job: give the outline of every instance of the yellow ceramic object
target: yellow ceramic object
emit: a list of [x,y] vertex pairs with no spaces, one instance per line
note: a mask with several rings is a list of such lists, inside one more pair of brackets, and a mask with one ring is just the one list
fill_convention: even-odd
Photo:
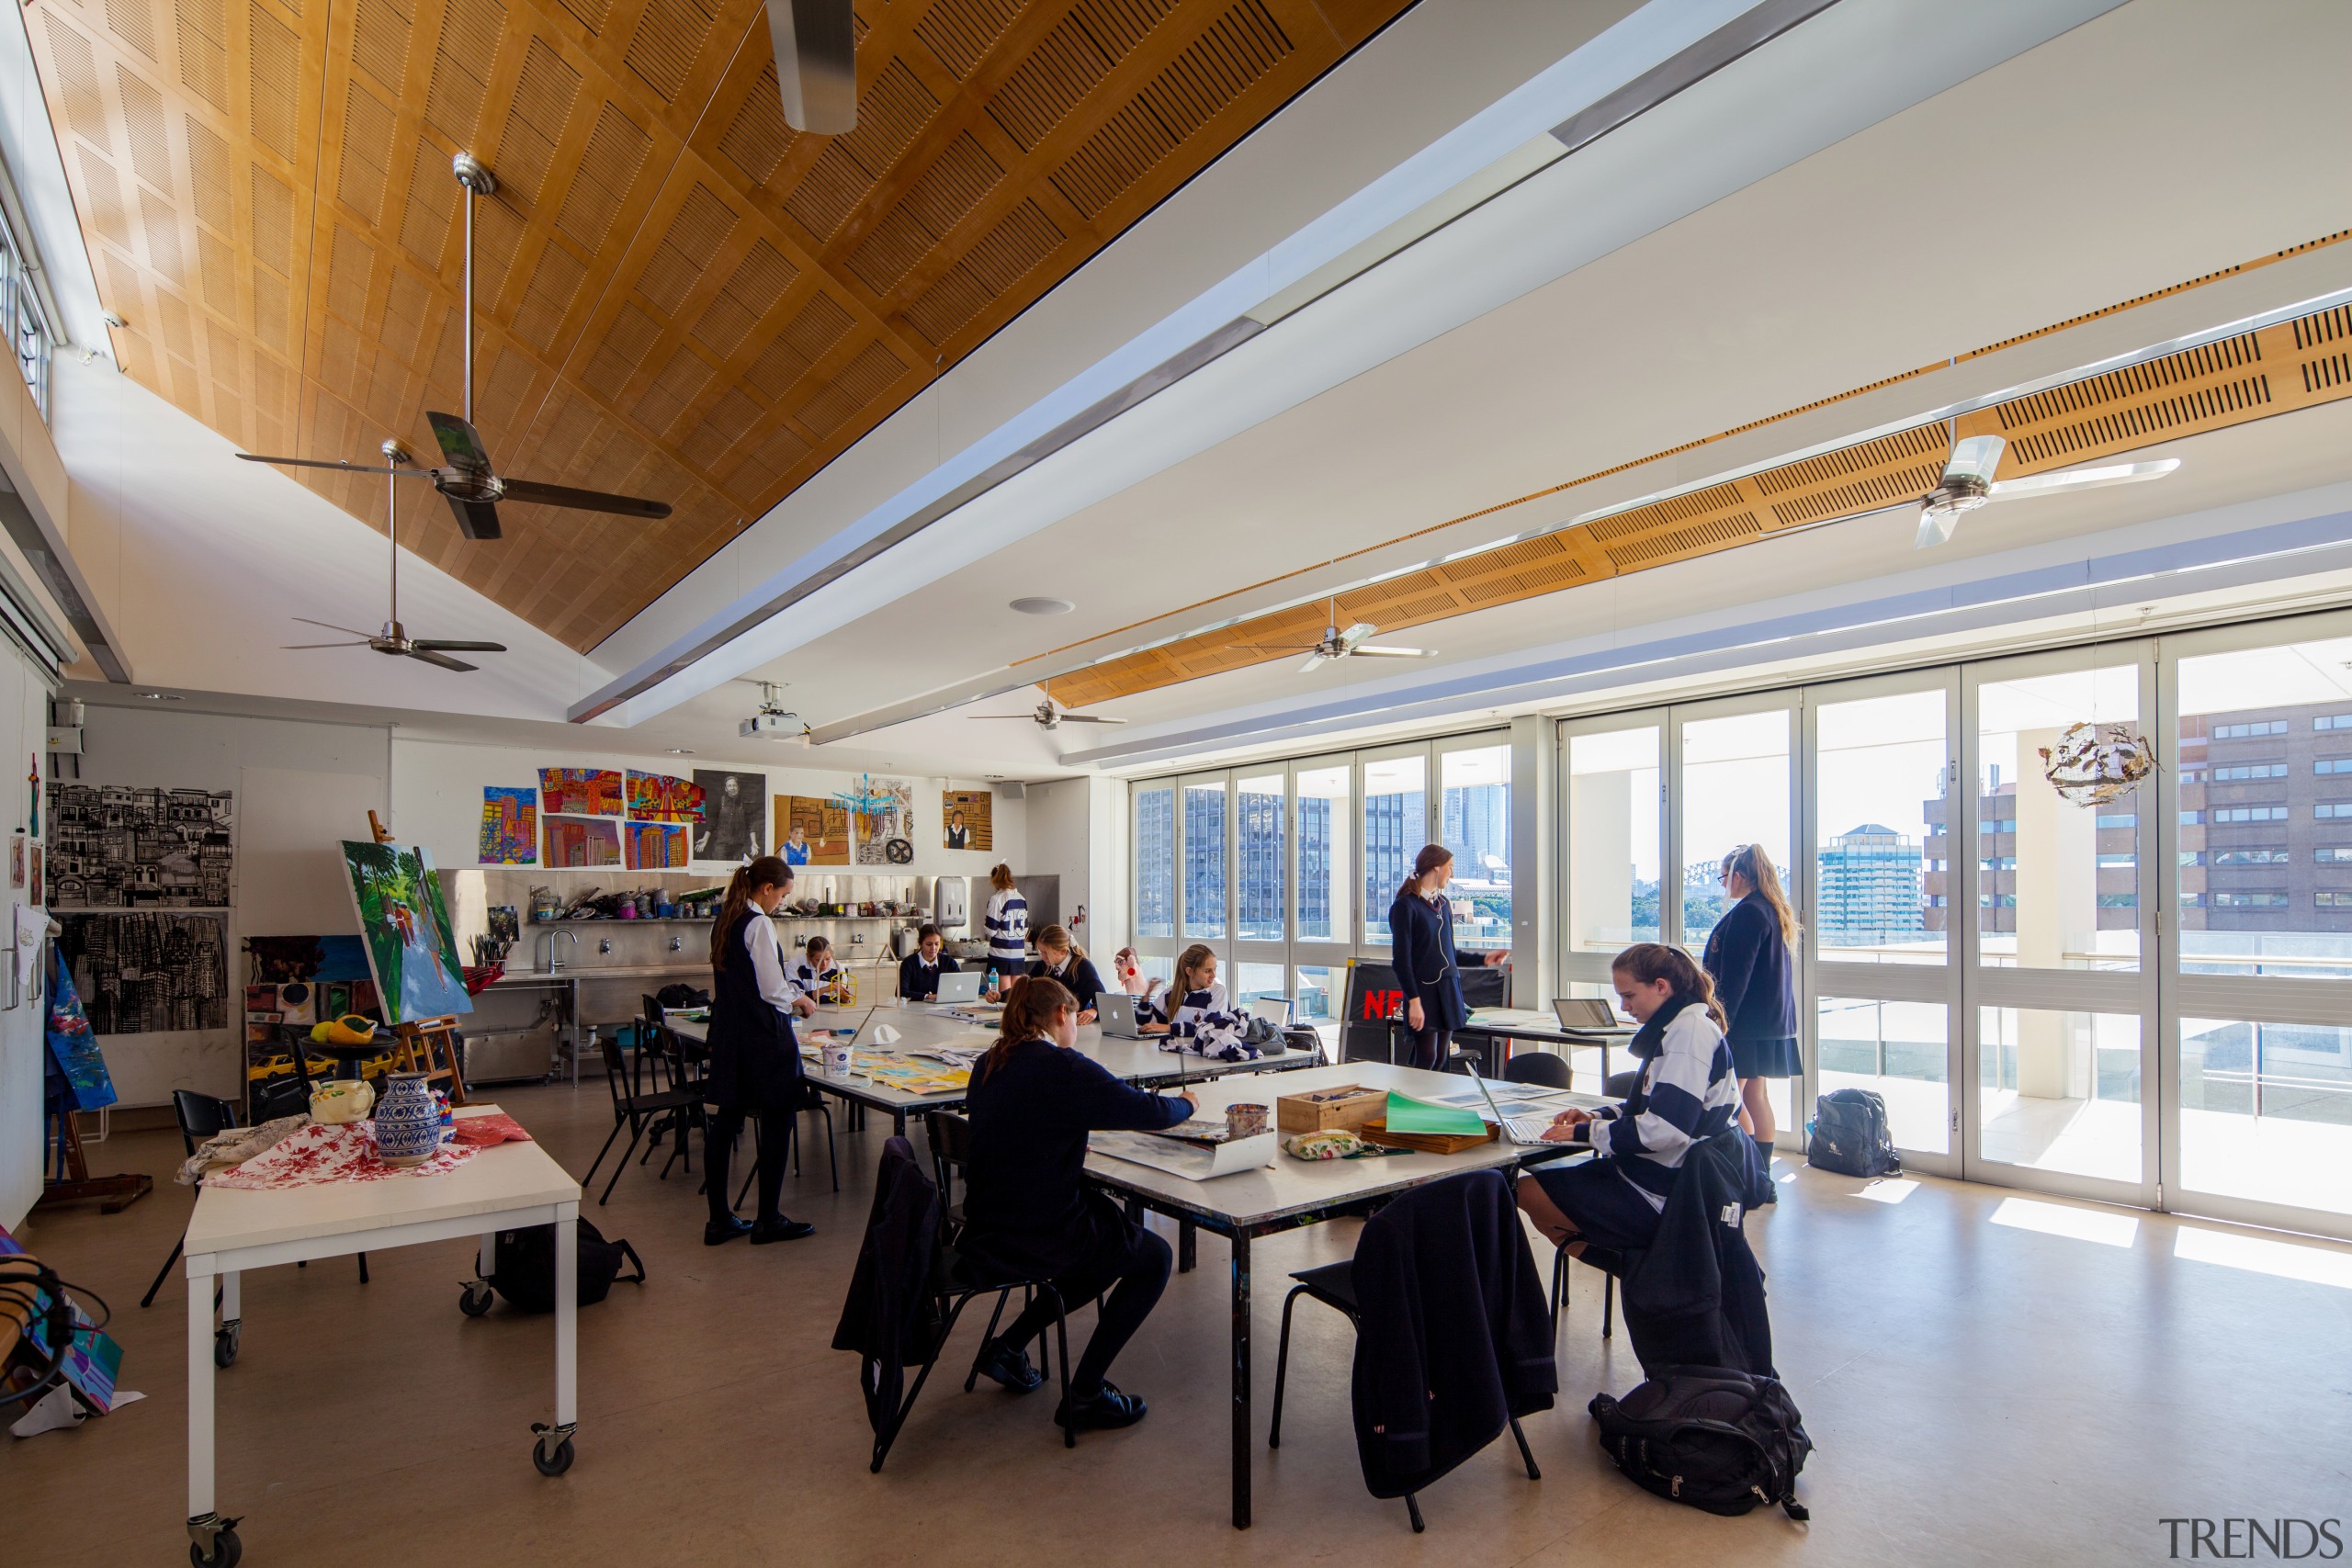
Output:
[[373,1043],[377,1036],[377,1027],[373,1021],[361,1015],[348,1014],[338,1019],[315,1025],[311,1032],[311,1038],[314,1043],[351,1045],[360,1045]]
[[321,1084],[313,1092],[309,1108],[313,1122],[330,1125],[348,1124],[366,1119],[374,1106],[376,1096],[373,1087],[360,1079],[335,1079]]

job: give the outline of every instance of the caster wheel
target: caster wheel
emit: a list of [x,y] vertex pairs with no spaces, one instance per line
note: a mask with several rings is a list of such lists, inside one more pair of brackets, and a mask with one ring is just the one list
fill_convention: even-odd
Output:
[[[231,1327],[216,1330],[213,1357],[217,1367],[224,1370],[233,1365],[239,1354],[241,1328]],[[224,1535],[223,1539],[232,1539]]]
[[549,1451],[544,1438],[533,1446],[533,1462],[542,1475],[554,1476],[562,1474],[570,1469],[575,1457],[572,1439],[566,1436]]
[[486,1282],[471,1281],[463,1286],[459,1304],[461,1313],[467,1317],[477,1318],[486,1314],[492,1303],[492,1293]]
[[241,1559],[242,1543],[234,1529],[221,1529],[214,1540],[212,1551],[208,1555],[202,1547],[192,1543],[189,1549],[189,1557],[194,1568],[234,1568]]

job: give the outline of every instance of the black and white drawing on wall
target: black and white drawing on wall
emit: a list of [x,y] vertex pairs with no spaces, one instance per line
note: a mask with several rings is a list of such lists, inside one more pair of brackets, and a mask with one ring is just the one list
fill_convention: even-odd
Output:
[[737,863],[766,852],[767,784],[764,773],[695,769],[692,779],[704,792],[701,821],[691,826],[693,861]]
[[50,903],[54,908],[227,908],[232,901],[232,792],[99,785],[57,781],[48,784]]
[[85,912],[61,914],[58,949],[72,973],[93,1032],[101,1035],[227,1028],[230,1019],[223,919],[209,914]]

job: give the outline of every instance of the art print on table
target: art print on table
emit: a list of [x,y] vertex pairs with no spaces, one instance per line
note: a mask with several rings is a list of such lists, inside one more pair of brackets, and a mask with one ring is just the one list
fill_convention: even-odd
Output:
[[429,852],[421,847],[343,841],[345,862],[370,968],[387,1022],[395,1024],[472,1010],[446,898]]
[[624,774],[618,770],[542,768],[538,770],[542,808],[548,814],[561,813],[618,817],[624,806]]
[[943,791],[944,847],[952,850],[992,852],[992,793],[986,791]]
[[704,792],[702,820],[693,830],[693,860],[734,863],[766,853],[768,799],[766,774],[759,773],[696,769],[693,780]]
[[232,792],[102,785],[54,781],[48,785],[56,900],[61,908],[227,908],[232,879]]
[[478,859],[484,865],[530,865],[537,863],[537,792],[535,787],[484,786]]
[[549,868],[588,868],[621,865],[620,824],[609,819],[548,815],[543,820],[544,852],[543,865]]
[[627,771],[627,817],[637,821],[692,824],[701,819],[704,795],[700,786],[687,780],[666,774],[641,773],[633,769]]
[[688,827],[679,824],[629,821],[623,828],[628,869],[683,869],[689,863]]
[[849,814],[845,808],[822,797],[777,796],[775,809],[777,852],[790,866],[848,866],[851,853]]

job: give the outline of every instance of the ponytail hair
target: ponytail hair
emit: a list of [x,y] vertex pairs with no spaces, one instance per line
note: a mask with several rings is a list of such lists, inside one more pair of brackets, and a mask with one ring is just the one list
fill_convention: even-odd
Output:
[[711,942],[711,964],[715,972],[725,968],[729,957],[728,937],[743,910],[752,907],[752,893],[771,886],[789,888],[795,877],[789,865],[777,856],[760,856],[738,867],[729,880],[718,914],[714,920]]
[[1647,942],[1634,944],[1617,954],[1611,962],[1612,972],[1623,972],[1644,986],[1668,981],[1676,998],[1702,1004],[1719,1029],[1727,1029],[1729,1023],[1716,998],[1713,981],[1698,963],[1678,946]]
[[1783,890],[1770,854],[1759,845],[1751,843],[1735,849],[1724,856],[1720,868],[1725,879],[1736,873],[1747,879],[1772,909],[1785,943],[1794,946],[1802,928]]
[[1014,875],[1008,863],[1001,863],[992,868],[989,874],[992,890],[1001,891],[1012,891],[1016,886]]
[[1049,947],[1068,950],[1073,963],[1087,958],[1085,951],[1075,942],[1067,928],[1059,924],[1050,924],[1036,933],[1035,943],[1040,952]]
[[1065,1011],[1075,1013],[1078,1008],[1076,998],[1066,987],[1050,977],[1024,976],[1014,980],[1008,993],[998,1037],[986,1055],[984,1070],[994,1071],[1015,1045],[1049,1036],[1057,1017]]
[[1419,894],[1423,880],[1431,873],[1454,860],[1453,852],[1442,844],[1431,843],[1427,845],[1417,854],[1411,871],[1398,890],[1398,897]]

